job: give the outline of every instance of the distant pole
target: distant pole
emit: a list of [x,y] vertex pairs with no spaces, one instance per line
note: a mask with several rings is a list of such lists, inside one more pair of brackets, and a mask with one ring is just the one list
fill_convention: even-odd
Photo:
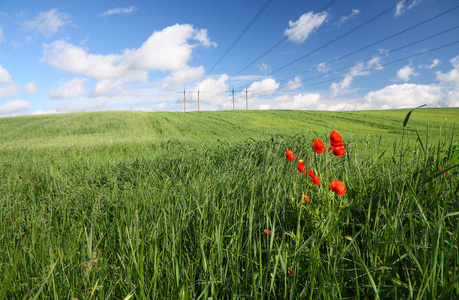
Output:
[[246,87],[246,110],[248,110],[248,97],[247,84]]
[[183,91],[184,95],[184,112],[186,112],[186,99],[185,101],[186,97],[186,93],[185,88],[184,86],[184,93]]
[[232,85],[232,89],[233,103],[233,110],[235,110],[235,105],[234,90],[234,85]]

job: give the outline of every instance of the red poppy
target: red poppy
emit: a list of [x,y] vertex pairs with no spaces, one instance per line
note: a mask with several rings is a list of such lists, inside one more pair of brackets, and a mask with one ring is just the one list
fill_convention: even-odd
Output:
[[320,180],[319,176],[317,176],[315,175],[313,170],[309,170],[308,173],[308,174],[311,178],[314,185],[320,185]]
[[319,184],[320,186],[320,180],[319,176],[314,176],[312,179],[313,184],[318,186]]
[[334,131],[332,131],[330,135],[330,144],[334,147],[340,147],[344,146],[343,140],[341,136],[338,132]]
[[291,150],[287,150],[286,152],[286,156],[289,161],[293,161],[295,158],[295,157],[292,151]]
[[301,159],[298,163],[298,169],[304,176],[306,173],[307,169],[303,161]]
[[346,149],[343,147],[332,147],[333,154],[336,156],[341,156],[346,154]]
[[271,235],[271,231],[266,229],[264,229],[265,234],[270,235]]
[[317,139],[314,139],[314,150],[315,152],[320,154],[321,153],[325,153],[325,146],[323,142],[319,139],[315,138]]
[[339,196],[341,196],[345,195],[346,191],[346,187],[344,183],[341,181],[336,180],[331,182],[330,181],[330,186],[332,191]]
[[308,203],[312,203],[312,199],[311,201],[310,198],[306,195],[301,195],[300,201],[298,201],[302,204],[306,203],[304,202]]
[[450,173],[446,172],[441,171],[445,168],[441,167],[440,166],[440,171],[442,175],[450,175],[448,174]]

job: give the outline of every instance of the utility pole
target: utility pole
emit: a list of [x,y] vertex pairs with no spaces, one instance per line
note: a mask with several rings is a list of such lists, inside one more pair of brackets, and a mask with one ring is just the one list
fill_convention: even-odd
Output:
[[247,88],[247,84],[246,87],[245,91],[246,97],[246,110],[248,110],[248,92],[254,92],[252,91],[248,91]]
[[235,110],[235,102],[234,89],[234,85],[232,85],[232,90],[231,91],[227,91],[227,92],[231,92],[232,93],[233,105],[233,110]]
[[[184,108],[184,112],[186,112],[186,90],[184,85],[183,94],[183,98]],[[180,94],[178,93],[183,93],[181,92],[177,92],[178,96]]]
[[234,85],[232,85],[232,91],[233,105],[233,110],[235,110],[235,104],[234,89]]

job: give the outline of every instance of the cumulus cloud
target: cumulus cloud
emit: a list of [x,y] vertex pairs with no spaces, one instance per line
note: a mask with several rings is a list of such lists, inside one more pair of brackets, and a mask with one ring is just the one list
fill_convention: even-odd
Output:
[[30,110],[34,108],[33,107],[29,102],[22,100],[11,100],[6,103],[0,106],[0,116],[10,116],[19,114]]
[[12,78],[8,71],[0,65],[0,84],[7,83],[13,83]]
[[258,66],[259,71],[262,73],[266,74],[270,72],[268,65],[264,63],[260,64]]
[[69,81],[65,82],[61,82],[57,88],[56,89],[52,88],[49,92],[51,96],[51,98],[56,99],[62,99],[75,98],[82,95],[86,93],[86,89],[84,85],[84,83],[89,79],[85,78],[80,78],[75,78]]
[[285,95],[275,98],[274,101],[277,109],[288,109],[309,110],[316,109],[319,104],[319,100],[321,99],[321,95],[317,93],[308,93],[304,94],[300,93],[295,95]]
[[206,94],[206,99],[202,100],[212,107],[213,106],[220,108],[220,109],[226,107],[225,105],[228,104],[228,100],[226,96],[226,92],[229,88],[228,82],[228,75],[224,74],[216,78],[209,77],[203,80],[196,85],[193,90],[197,91],[198,89],[202,92]]
[[46,12],[40,12],[34,19],[24,22],[20,24],[24,30],[29,31],[33,31],[38,33],[46,37],[50,37],[56,34],[59,30],[61,28],[68,24],[72,23],[70,16],[66,13],[61,13],[56,9],[52,9]]
[[431,65],[430,64],[427,68],[431,69],[439,65],[440,64],[440,60],[438,59],[434,59]]
[[122,8],[118,7],[113,9],[110,9],[100,14],[101,17],[105,17],[111,15],[127,14],[131,14],[137,10],[137,8],[133,6],[131,6],[127,8]]
[[305,41],[311,33],[312,33],[318,28],[326,21],[328,14],[327,12],[321,12],[316,14],[312,11],[302,15],[297,21],[289,20],[289,28],[284,31],[284,35],[288,36],[289,40],[297,43],[301,43]]
[[404,82],[409,81],[411,76],[417,76],[420,74],[415,72],[415,68],[414,68],[409,65],[407,65],[398,70],[397,75],[397,77],[399,80],[406,81]]
[[424,104],[430,105],[435,104],[441,100],[444,94],[441,87],[437,85],[428,85],[403,83],[399,85],[396,84],[384,87],[384,88],[377,91],[373,91],[364,96],[363,101],[359,106],[358,109],[371,109],[376,108],[380,109],[401,108],[406,108],[415,107]]
[[254,91],[257,95],[261,95],[272,94],[277,91],[279,87],[279,83],[274,80],[276,79],[271,78],[267,78],[265,79],[260,81],[256,81],[251,84],[249,88],[249,90]]
[[378,55],[369,60],[365,62],[359,62],[353,66],[340,82],[331,84],[330,88],[332,92],[332,96],[334,97],[341,94],[347,94],[355,91],[355,89],[349,89],[355,76],[362,76],[369,75],[372,69],[378,70],[382,70],[382,66],[380,62],[383,55]]
[[1,86],[0,87],[0,98],[2,98],[10,96],[14,96],[18,94],[21,89],[22,89],[20,85],[16,84],[9,84],[11,85]]
[[106,107],[105,103],[99,102],[95,103],[81,104],[77,105],[72,103],[65,104],[61,104],[53,105],[49,107],[35,111],[33,114],[35,115],[46,114],[67,113],[78,112],[82,112],[97,111],[102,110]]
[[339,25],[337,26],[341,26],[344,23],[351,18],[352,18],[360,14],[360,10],[358,9],[352,9],[352,11],[350,15],[346,16],[342,16],[337,23]]
[[407,8],[405,4],[408,1],[404,0],[401,0],[397,3],[396,7],[395,16],[397,17],[401,15],[406,11],[409,10],[422,1],[419,0],[413,0],[409,6]]
[[3,29],[4,28],[0,27],[0,43],[7,41],[6,40],[3,33]]
[[302,88],[303,86],[300,75],[296,75],[298,76],[295,76],[294,80],[292,80],[288,81],[286,85],[283,88],[283,90],[294,90]]
[[189,82],[193,82],[202,78],[205,72],[204,67],[200,66],[201,67],[190,67],[175,71],[172,72],[170,76],[165,77],[163,80],[162,89],[169,91],[174,91],[181,87],[184,83]]
[[191,58],[193,49],[200,45],[207,46],[212,45],[205,30],[199,30],[188,24],[176,24],[160,31],[156,31],[138,48],[125,50],[122,54],[91,54],[84,48],[59,40],[44,45],[43,55],[40,61],[48,64],[54,68],[72,74],[86,76],[98,80],[92,95],[97,96],[106,96],[122,89],[122,85],[131,82],[147,82],[149,71],[169,71],[173,73],[165,83],[177,82],[177,79],[184,78],[183,74],[190,74],[189,70],[194,70],[193,79],[198,79],[196,72],[201,72],[199,68],[190,68],[188,64]]
[[38,91],[38,88],[35,82],[31,82],[27,84],[26,84],[24,88],[25,92],[29,95],[34,94]]

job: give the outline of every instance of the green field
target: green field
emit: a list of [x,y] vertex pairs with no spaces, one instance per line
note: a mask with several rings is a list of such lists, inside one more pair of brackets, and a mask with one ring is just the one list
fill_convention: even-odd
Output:
[[[456,125],[459,121],[459,108],[420,109],[413,112],[407,125],[403,126],[408,110],[343,112],[301,111],[234,111],[175,113],[169,112],[101,112],[0,118],[0,299],[72,299],[345,299],[450,299],[459,297],[459,182],[458,178],[459,150]],[[338,159],[329,151],[323,154],[313,153],[313,139],[320,138],[327,147],[332,129],[342,134],[347,153]],[[300,159],[320,176],[321,185],[315,186],[308,175],[302,175],[296,168]],[[347,193],[340,197],[332,192],[328,183],[334,180],[344,181]],[[287,148],[294,152],[296,159],[289,162],[284,155]],[[309,196],[313,203],[298,203],[302,194]]]

